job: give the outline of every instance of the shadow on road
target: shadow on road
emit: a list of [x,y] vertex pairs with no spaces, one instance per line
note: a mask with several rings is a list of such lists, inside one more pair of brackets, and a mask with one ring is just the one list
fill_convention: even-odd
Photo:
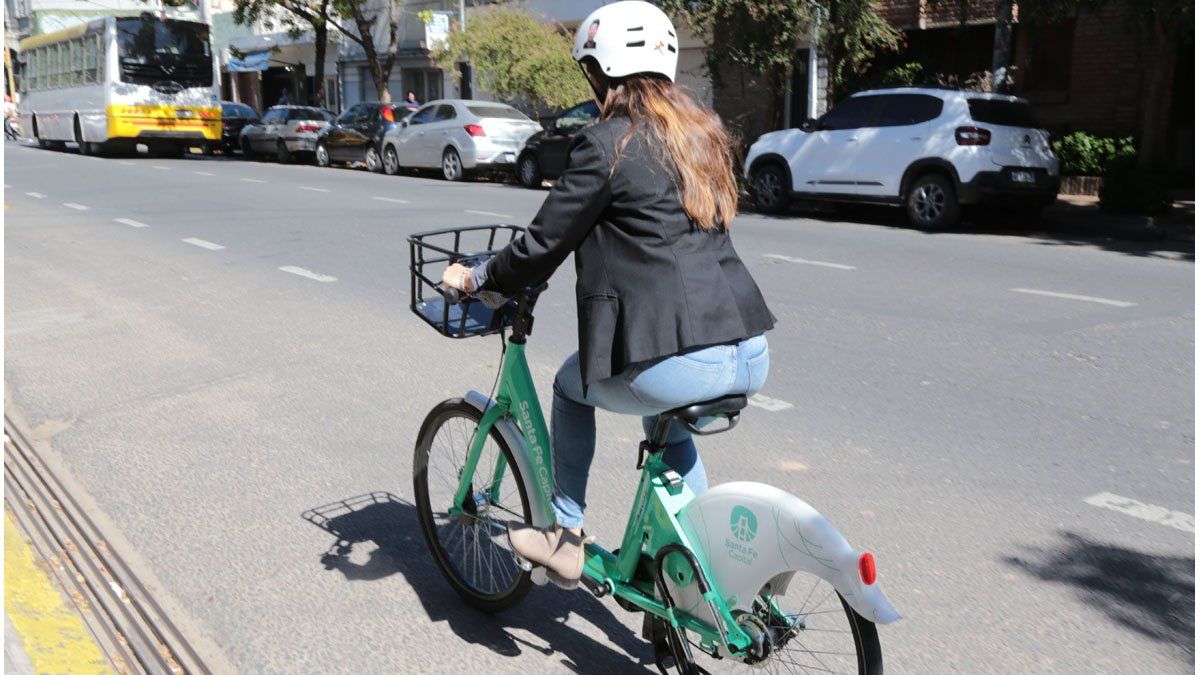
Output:
[[[558,654],[561,665],[576,672],[634,672],[646,670],[653,665],[651,646],[618,620],[603,605],[585,592],[566,592],[551,586],[535,587],[519,606],[503,614],[489,615],[478,611],[461,601],[437,569],[423,539],[415,506],[388,492],[373,492],[311,509],[301,517],[337,538],[320,558],[326,569],[339,571],[349,582],[374,581],[400,572],[415,591],[431,622],[447,621],[453,633],[465,641],[486,647],[501,656],[518,656],[525,647],[551,657]],[[566,624],[573,613],[605,633],[606,641],[602,643]],[[537,637],[535,642],[516,635],[510,628],[520,628]],[[354,548],[365,543],[375,545],[364,558]]]
[[[1054,246],[1086,246],[1131,256],[1195,261],[1195,242],[1187,238],[1194,229],[1194,207],[1179,207],[1159,225],[1147,226],[1132,218],[1099,213],[1095,209],[1061,201],[1040,214],[1032,216],[1001,209],[973,209],[965,212],[961,221],[954,228],[922,232],[930,237],[944,234],[1008,236],[1025,238],[1041,245]],[[784,213],[776,215],[756,214],[760,217],[778,220],[790,220],[798,217],[827,222],[842,222],[881,226],[896,229],[913,229],[901,208],[866,204],[842,204],[838,205],[801,203]],[[742,204],[741,213],[756,213],[752,205]]]
[[1176,646],[1189,663],[1195,657],[1195,612],[1195,560],[1191,557],[1155,556],[1095,541],[1075,533],[1065,532],[1061,544],[1053,550],[1030,550],[1031,558],[1009,557],[1006,562],[1044,581],[1069,585],[1089,605],[1103,612],[1118,625],[1160,642]]

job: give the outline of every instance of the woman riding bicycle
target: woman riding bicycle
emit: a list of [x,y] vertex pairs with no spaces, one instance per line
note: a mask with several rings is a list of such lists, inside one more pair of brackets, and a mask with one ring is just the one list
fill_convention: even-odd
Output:
[[[554,527],[544,530],[513,522],[508,534],[515,553],[545,567],[554,583],[571,589],[579,582],[584,560],[583,514],[588,473],[595,451],[595,408],[644,416],[646,433],[658,412],[731,394],[753,394],[762,388],[768,371],[767,332],[776,321],[730,240],[729,229],[737,207],[731,139],[719,119],[674,85],[678,51],[677,35],[667,15],[646,1],[624,1],[598,8],[579,27],[573,50],[601,106],[601,122],[574,136],[568,165],[525,233],[474,270],[455,264],[444,270],[443,283],[463,291],[490,290],[510,295],[547,279],[571,252],[575,252],[579,351],[566,359],[555,379],[551,432],[555,472]],[[707,478],[688,430],[675,420],[662,457],[697,495],[707,488]]]

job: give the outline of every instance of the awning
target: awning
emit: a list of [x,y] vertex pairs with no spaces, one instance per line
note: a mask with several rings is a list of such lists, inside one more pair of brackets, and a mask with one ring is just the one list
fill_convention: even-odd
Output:
[[270,50],[259,51],[244,53],[243,57],[232,56],[227,66],[228,72],[248,72],[263,71],[268,69],[269,65]]

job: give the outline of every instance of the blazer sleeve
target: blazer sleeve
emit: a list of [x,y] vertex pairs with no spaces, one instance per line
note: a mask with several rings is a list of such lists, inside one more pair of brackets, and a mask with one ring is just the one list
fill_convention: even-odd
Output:
[[488,261],[483,289],[496,291],[509,295],[548,279],[569,254],[576,249],[592,229],[611,199],[610,175],[612,163],[602,144],[586,131],[575,136],[570,149],[567,169],[555,183],[543,205],[525,232]]

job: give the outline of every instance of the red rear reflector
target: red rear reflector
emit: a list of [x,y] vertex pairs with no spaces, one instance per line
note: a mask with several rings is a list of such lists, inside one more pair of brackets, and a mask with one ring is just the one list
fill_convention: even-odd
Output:
[[858,564],[860,576],[864,584],[871,585],[876,581],[876,566],[874,558],[871,553],[863,553],[859,559]]
[[467,124],[464,128],[469,135],[473,137],[480,137],[487,136],[482,126],[475,124]]
[[296,126],[296,131],[301,133],[306,132],[312,132],[321,130],[321,125],[315,124],[303,123]]
[[388,122],[394,122],[394,117],[392,108],[388,107],[381,108],[381,113],[384,120]]
[[955,130],[955,138],[958,145],[975,146],[985,146],[990,144],[991,134],[989,130],[976,127],[960,127]]

